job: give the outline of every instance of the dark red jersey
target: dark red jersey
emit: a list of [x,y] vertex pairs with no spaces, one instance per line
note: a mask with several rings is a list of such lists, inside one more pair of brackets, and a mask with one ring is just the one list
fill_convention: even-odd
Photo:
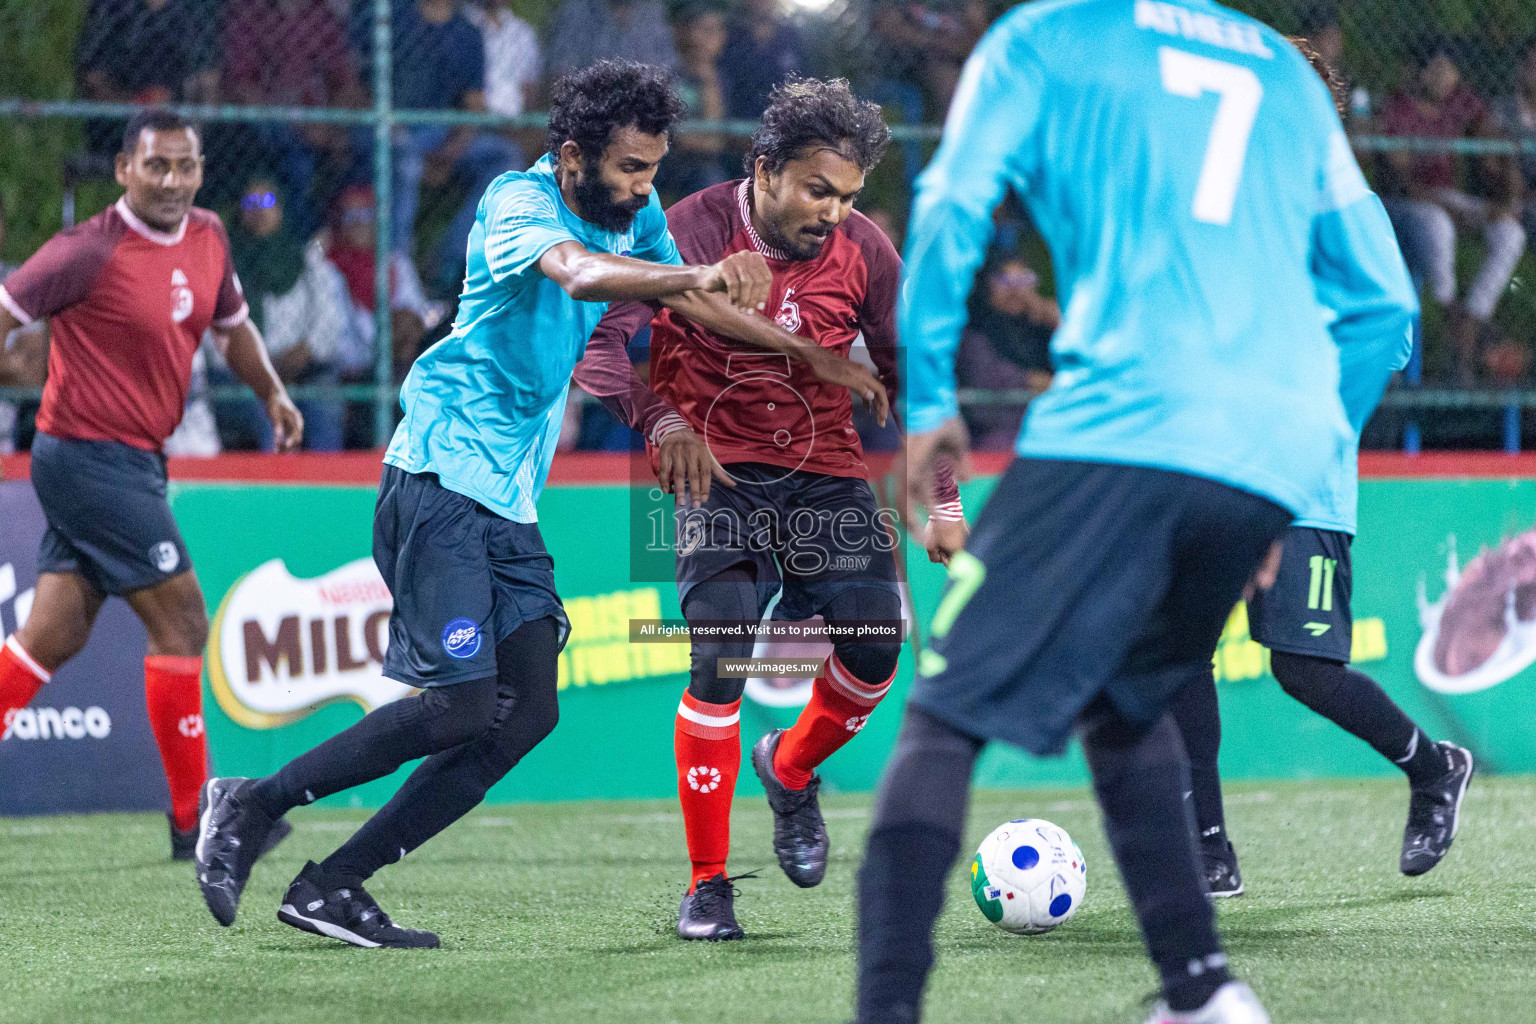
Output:
[[[658,313],[644,303],[621,303],[609,308],[588,345],[588,354],[576,374],[577,382],[599,396],[620,391],[630,372],[623,348],[648,320],[652,320],[650,388],[706,440],[719,462],[761,462],[836,476],[867,476],[861,444],[852,422],[852,397],[845,387],[820,383],[803,364],[780,354],[718,336],[665,308]],[[901,268],[899,256],[880,228],[856,211],[831,234],[815,259],[795,260],[765,244],[751,225],[747,180],[716,185],[678,202],[668,212],[668,223],[685,263],[712,264],[734,252],[755,249],[767,259],[774,276],[768,311],[781,326],[845,357],[861,333],[894,407],[896,403],[895,307]],[[666,410],[640,397],[630,405],[630,423],[645,432],[653,456]]]
[[233,328],[249,315],[231,259],[225,229],[215,213],[194,207],[176,233],[157,232],[135,216],[123,199],[110,209],[53,237],[0,286],[0,304],[24,323],[49,317],[51,338],[47,381],[37,420],[38,429],[54,436],[86,440],[114,440],[155,452],[181,421],[195,352],[208,327]]

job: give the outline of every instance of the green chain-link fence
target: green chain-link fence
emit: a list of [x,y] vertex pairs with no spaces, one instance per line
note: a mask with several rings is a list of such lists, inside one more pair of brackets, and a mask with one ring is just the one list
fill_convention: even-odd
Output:
[[[771,84],[789,71],[844,76],[887,110],[898,140],[867,188],[864,206],[899,236],[912,178],[927,159],[965,53],[1003,6],[982,0],[746,0],[666,5],[658,0],[0,0],[0,197],[5,221],[0,263],[16,265],[59,228],[102,211],[119,193],[110,171],[123,123],[137,103],[171,104],[203,123],[208,166],[200,203],[222,213],[237,244],[237,269],[271,294],[296,287],[293,273],[335,306],[323,332],[265,323],[279,367],[298,393],[341,409],[338,443],[382,443],[391,424],[397,381],[423,340],[451,310],[472,206],[490,176],[539,156],[543,108],[553,76],[607,55],[671,64],[692,112],[658,183],[667,199],[739,173],[739,153]],[[1522,225],[1536,241],[1536,7],[1528,0],[1240,0],[1234,5],[1316,45],[1350,83],[1349,126],[1367,172],[1395,211],[1411,262],[1426,282],[1425,344],[1409,381],[1437,386],[1392,394],[1383,442],[1413,441],[1416,423],[1442,444],[1518,439],[1522,410],[1536,407],[1536,394],[1522,391],[1536,320],[1532,255],[1510,251]],[[1407,238],[1436,216],[1430,207],[1448,210],[1459,233],[1450,253],[1452,292],[1445,302],[1445,246],[1428,253]],[[977,377],[966,393],[975,407],[1016,405],[1028,383]],[[1016,240],[1011,256],[1049,280],[1047,260],[1026,229],[999,234]],[[223,420],[241,420],[239,389],[221,390],[217,366],[210,375]],[[10,388],[1,397],[27,402],[35,390]]]

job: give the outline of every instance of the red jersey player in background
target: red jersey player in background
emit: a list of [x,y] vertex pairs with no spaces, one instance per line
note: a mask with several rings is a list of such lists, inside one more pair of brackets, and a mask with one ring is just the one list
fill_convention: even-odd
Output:
[[163,444],[182,418],[194,353],[209,328],[232,369],[265,403],[280,449],[291,450],[302,437],[302,419],[273,370],[234,273],[225,229],[216,214],[191,205],[204,175],[198,130],[170,112],[149,109],[129,120],[114,172],[127,193],[106,211],[53,237],[0,286],[0,335],[45,317],[51,320],[51,345],[31,464],[32,481],[49,524],[39,554],[39,580],[28,620],[0,647],[0,707],[6,726],[62,665],[83,648],[106,595],[123,596],[147,628],[146,706],[169,782],[172,858],[191,859],[197,835],[197,800],[208,766],[201,708],[202,653],[208,633],[205,601],[168,501]]
[[[845,81],[790,80],[773,92],[747,158],[749,179],[716,185],[677,203],[668,213],[669,226],[687,263],[710,263],[738,251],[759,251],[774,272],[769,308],[779,329],[771,351],[730,341],[671,311],[632,302],[613,306],[597,326],[575,380],[645,435],[662,486],[683,495],[673,471],[709,462],[722,486],[698,487],[677,512],[677,584],[692,639],[691,680],[676,714],[675,755],[692,879],[680,909],[678,932],[683,939],[742,939],[726,869],[731,804],[740,763],[739,710],[745,679],[722,676],[719,661],[752,655],[752,638],[709,638],[708,623],[757,624],[776,594],[775,620],[797,622],[819,615],[833,628],[878,622],[889,631],[876,639],[832,636],[833,652],[812,685],[812,697],[792,729],[769,732],[753,747],[752,760],[775,816],[775,852],[785,873],[802,888],[819,884],[825,873],[829,841],[819,806],[817,766],[857,733],[893,682],[901,645],[902,605],[895,562],[897,516],[877,506],[852,415],[852,393],[870,397],[882,423],[896,384],[895,311],[901,260],[888,238],[852,204],[890,140],[878,106],[855,99]],[[931,507],[926,544],[934,561],[945,561],[964,544],[966,529],[952,478]],[[652,324],[650,392],[635,378],[624,348],[645,323]],[[861,333],[879,375],[837,377],[826,368],[843,363]]]

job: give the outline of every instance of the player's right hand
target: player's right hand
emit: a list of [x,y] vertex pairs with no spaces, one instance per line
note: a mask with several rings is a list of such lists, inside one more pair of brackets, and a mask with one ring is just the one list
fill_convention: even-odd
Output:
[[762,312],[766,307],[772,283],[772,274],[763,256],[754,251],[743,251],[729,255],[723,260],[707,268],[703,291],[724,292],[733,305],[748,313]]
[[735,487],[735,482],[714,457],[706,442],[690,428],[683,427],[666,434],[658,445],[658,481],[662,492],[675,494],[678,506],[684,505],[691,495],[693,507],[699,508],[708,500],[712,481],[717,479],[726,486]]
[[865,366],[825,350],[818,350],[809,365],[816,378],[827,383],[845,386],[862,401],[866,410],[872,412],[881,428],[885,426],[889,412],[889,398],[885,388],[876,375]]

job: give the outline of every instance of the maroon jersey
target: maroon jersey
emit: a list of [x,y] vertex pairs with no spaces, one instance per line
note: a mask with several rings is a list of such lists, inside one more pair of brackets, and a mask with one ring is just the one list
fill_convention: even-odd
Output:
[[112,208],[50,239],[0,286],[0,303],[23,324],[49,317],[51,338],[47,381],[37,419],[38,429],[54,436],[85,440],[110,440],[157,452],[180,422],[190,384],[192,360],[205,329],[232,328],[249,315],[233,266],[225,230],[216,213],[194,207],[175,233],[158,232],[137,218],[121,198]]
[[[665,308],[652,319],[650,387],[665,405],[636,393],[625,410],[626,420],[646,434],[654,465],[656,443],[665,431],[668,406],[706,440],[719,462],[759,462],[839,476],[867,476],[861,444],[852,422],[852,398],[847,388],[819,382],[803,364],[784,355],[720,337]],[[856,211],[828,237],[815,259],[797,261],[765,244],[753,229],[747,205],[749,180],[715,185],[675,204],[668,212],[668,224],[686,264],[713,264],[734,252],[752,249],[764,255],[774,275],[768,310],[779,325],[845,357],[861,332],[894,407],[896,387],[895,307],[901,268],[899,256],[880,228]],[[654,312],[644,303],[614,304],[601,321],[576,372],[577,383],[601,397],[614,397],[630,374],[624,348]]]

